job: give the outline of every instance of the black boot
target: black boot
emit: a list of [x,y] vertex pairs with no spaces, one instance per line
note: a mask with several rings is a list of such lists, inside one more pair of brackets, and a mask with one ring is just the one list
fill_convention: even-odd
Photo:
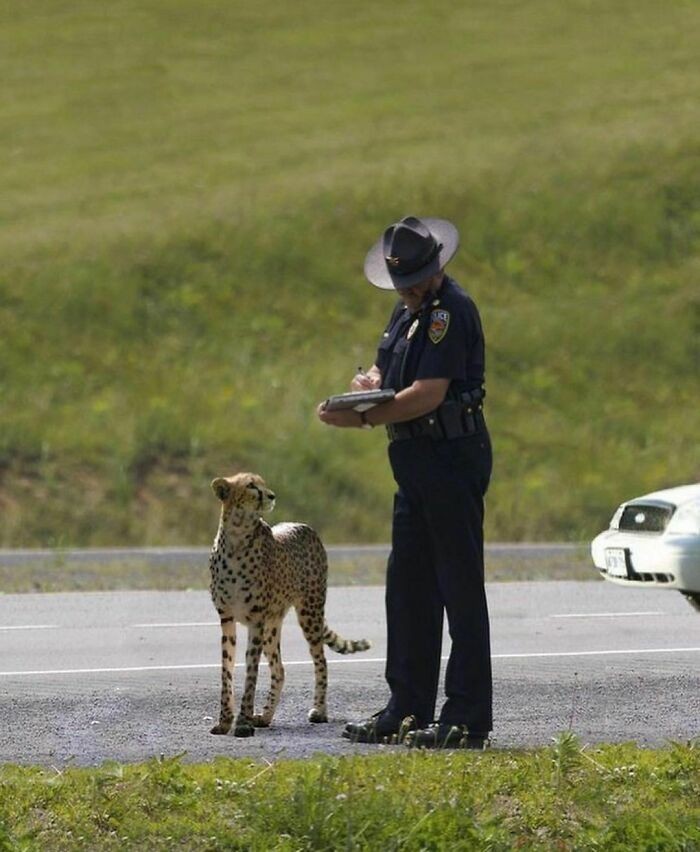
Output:
[[341,737],[351,740],[354,743],[395,744],[403,742],[408,732],[417,729],[416,717],[410,716],[400,719],[384,709],[364,721],[347,723]]
[[442,749],[464,749],[484,751],[491,744],[487,733],[469,732],[465,725],[451,725],[447,723],[434,723],[427,727],[409,732],[405,738],[406,745],[411,748]]

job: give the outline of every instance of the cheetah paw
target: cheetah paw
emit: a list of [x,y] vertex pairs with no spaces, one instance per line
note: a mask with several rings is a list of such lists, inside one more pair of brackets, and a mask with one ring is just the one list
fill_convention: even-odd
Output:
[[231,722],[227,723],[219,723],[210,729],[210,733],[216,735],[224,735],[229,732],[231,727]]
[[241,738],[252,737],[255,733],[255,729],[250,721],[246,721],[242,722],[237,722],[234,728],[234,736]]
[[326,712],[322,712],[316,708],[312,708],[308,714],[308,721],[314,723],[326,723],[328,720]]
[[258,727],[263,728],[269,727],[271,723],[271,719],[266,717],[262,714],[255,714],[252,719],[252,723],[254,727]]

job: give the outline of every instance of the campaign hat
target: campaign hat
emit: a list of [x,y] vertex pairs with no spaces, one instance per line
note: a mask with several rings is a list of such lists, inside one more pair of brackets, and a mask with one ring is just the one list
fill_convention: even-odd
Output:
[[382,236],[372,247],[367,254],[364,265],[365,276],[375,286],[382,289],[402,289],[410,287],[438,273],[455,254],[459,243],[459,235],[456,227],[448,220],[436,218],[407,216],[387,228]]

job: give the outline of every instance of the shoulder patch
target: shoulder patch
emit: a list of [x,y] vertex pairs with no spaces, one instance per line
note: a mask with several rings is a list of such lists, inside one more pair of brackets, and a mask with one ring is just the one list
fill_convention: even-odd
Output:
[[442,309],[436,309],[431,312],[428,336],[432,343],[436,344],[440,342],[445,336],[449,327],[450,317],[449,311]]

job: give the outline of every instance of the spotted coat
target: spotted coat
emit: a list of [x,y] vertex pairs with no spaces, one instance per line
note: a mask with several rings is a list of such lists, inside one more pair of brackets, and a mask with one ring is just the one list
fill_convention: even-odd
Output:
[[[236,623],[245,624],[248,630],[245,684],[239,713],[235,720],[234,735],[251,736],[255,727],[270,726],[282,690],[284,673],[280,650],[281,626],[288,609],[294,606],[300,626],[309,645],[315,672],[314,702],[308,716],[310,722],[327,722],[327,668],[323,644],[342,655],[370,648],[368,640],[345,640],[329,629],[324,616],[327,581],[327,555],[318,535],[310,526],[297,523],[283,523],[270,527],[261,516],[274,508],[275,497],[259,475],[240,473],[231,477],[214,479],[212,488],[222,504],[219,526],[210,555],[211,595],[221,621],[221,701],[219,721],[212,729],[213,734],[227,734],[234,723],[233,677],[236,646]],[[265,654],[270,667],[270,690],[262,713],[254,714],[255,691],[261,653]]]

